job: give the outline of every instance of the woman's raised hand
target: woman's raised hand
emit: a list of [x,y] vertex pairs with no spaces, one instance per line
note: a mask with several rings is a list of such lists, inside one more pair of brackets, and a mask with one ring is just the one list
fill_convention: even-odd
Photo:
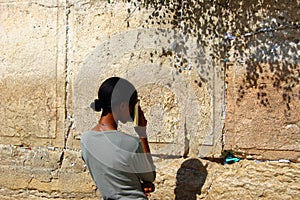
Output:
[[138,121],[138,126],[134,127],[135,129],[135,130],[141,139],[142,138],[147,138],[146,130],[147,122],[146,117],[145,119],[144,113],[139,105],[138,110],[138,116],[139,114]]

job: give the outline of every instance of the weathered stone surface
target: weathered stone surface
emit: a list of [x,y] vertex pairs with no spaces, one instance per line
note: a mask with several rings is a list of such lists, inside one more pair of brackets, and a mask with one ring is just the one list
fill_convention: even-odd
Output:
[[[261,4],[257,4],[253,9],[249,9],[249,4],[240,4],[232,2],[231,6],[233,11],[229,15],[230,21],[235,21],[236,23],[227,34],[228,39],[227,44],[229,60],[227,64],[227,88],[226,103],[227,103],[224,141],[225,149],[230,149],[245,157],[265,159],[279,159],[284,158],[300,162],[300,120],[299,116],[300,108],[300,88],[299,84],[300,80],[300,61],[299,26],[297,27],[300,21],[299,15],[292,15],[291,13],[298,12],[298,8],[290,5],[290,1],[285,1],[275,4],[270,1],[266,1]],[[240,24],[250,21],[250,23],[241,28]]]
[[39,196],[38,192],[49,198],[53,198],[56,196],[63,198],[67,198],[83,196],[84,197],[95,196],[95,189],[96,189],[88,171],[81,158],[81,152],[64,150],[60,149],[50,150],[46,148],[31,148],[33,149],[9,146],[1,146],[1,162],[0,169],[1,177],[6,177],[5,179],[1,179],[0,184],[0,188],[6,189],[10,191],[25,190],[24,193],[31,191],[36,191],[34,195]]
[[245,199],[290,199],[299,194],[299,164],[294,164],[276,163],[268,162],[256,163],[253,161],[242,161],[233,165],[226,165],[221,167],[222,172],[215,169],[215,173],[210,174],[216,178],[210,183],[210,189],[207,194],[207,199],[236,199],[242,197]]
[[1,125],[0,135],[1,143],[19,145],[23,144],[29,146],[56,146],[61,147],[65,144],[63,139],[64,135],[63,125],[64,115],[65,80],[64,76],[65,60],[65,28],[64,5],[63,1],[54,1],[47,3],[42,1],[28,2],[8,2],[0,2],[1,17],[0,28],[1,26],[0,50],[1,54],[0,89],[1,95],[0,110]]
[[[68,99],[68,110],[67,117],[70,128],[70,132],[67,143],[67,146],[74,149],[80,149],[80,134],[81,132],[88,129],[78,129],[74,116],[73,106],[75,106],[73,100],[75,94],[74,91],[74,83],[78,78],[78,74],[82,68],[81,68],[86,61],[99,45],[101,45],[111,37],[120,33],[140,27],[145,20],[149,16],[150,11],[143,10],[143,12],[138,10],[129,16],[127,10],[133,6],[130,3],[106,1],[100,1],[87,2],[79,1],[74,1],[70,2],[70,6],[68,9],[68,25],[69,29],[68,42],[69,46],[68,53],[68,67],[67,71],[68,83],[67,87],[68,93],[67,95]],[[127,20],[124,20],[129,17],[135,19],[130,23],[130,27],[127,26]],[[84,105],[84,109],[88,109],[89,105]],[[101,81],[99,76],[97,81]],[[96,93],[92,92],[94,96]],[[89,129],[90,126],[86,125]]]
[[[78,74],[77,81],[74,87],[74,111],[76,128],[81,132],[90,128],[97,122],[97,116],[89,107],[90,103],[95,99],[100,82],[106,78],[115,75],[127,78],[138,88],[141,98],[141,105],[145,111],[146,115],[149,119],[149,141],[167,147],[160,152],[169,151],[177,155],[183,155],[185,150],[190,144],[185,144],[186,140],[193,141],[193,138],[197,139],[203,143],[206,138],[207,134],[211,132],[213,128],[213,113],[210,104],[213,99],[208,90],[202,89],[198,89],[191,76],[187,74],[176,75],[169,62],[162,63],[161,59],[151,55],[151,51],[156,51],[162,55],[162,48],[170,48],[170,41],[174,33],[160,33],[155,30],[138,30],[131,31],[115,37],[99,46],[87,60]],[[137,46],[145,50],[137,52],[134,48]],[[128,127],[123,126],[121,128],[131,131]],[[207,95],[197,95],[198,91]],[[111,51],[116,46],[118,46],[117,50]],[[157,50],[156,45],[161,47]],[[164,34],[169,34],[164,38]],[[94,75],[99,73],[99,77]],[[154,60],[151,64],[150,59]]]
[[[225,148],[233,150],[244,156],[251,158],[270,159],[282,159],[282,158],[299,161],[300,155],[300,122],[298,113],[300,112],[300,104],[299,97],[291,96],[291,101],[288,105],[290,109],[287,109],[287,103],[282,98],[285,94],[284,92],[273,89],[271,81],[258,81],[258,88],[254,88],[249,90],[241,102],[236,102],[239,97],[238,91],[228,90],[228,102],[231,102],[227,110],[225,144]],[[257,99],[259,94],[268,94],[267,98],[269,104],[265,106],[261,104],[262,99]],[[236,77],[235,80],[229,80],[229,84],[234,84],[237,88],[242,82],[241,77]],[[260,86],[269,88],[261,91]],[[300,91],[298,86],[294,89]]]
[[[92,9],[87,11],[82,7],[75,8],[71,23],[76,34],[70,40],[79,43],[84,36],[89,42],[97,39],[97,43],[84,43],[80,46],[74,46],[70,57],[82,56],[78,53],[83,48],[90,51],[90,55],[71,67],[75,72],[74,79],[71,113],[74,117],[74,125],[69,142],[71,148],[79,148],[79,144],[72,138],[78,138],[81,133],[91,128],[98,120],[99,116],[88,107],[96,97],[98,88],[102,81],[111,76],[119,76],[127,78],[139,89],[141,103],[149,122],[148,132],[153,152],[163,154],[208,156],[220,156],[221,144],[222,116],[222,84],[216,84],[212,81],[221,82],[219,77],[213,72],[212,59],[208,53],[204,53],[204,46],[198,45],[197,39],[192,37],[186,41],[184,33],[179,30],[159,29],[155,26],[144,29],[132,24],[126,31],[123,21],[128,14],[120,10],[122,4],[115,3],[109,13],[103,14],[96,8],[100,7],[105,10],[111,8],[112,4],[91,4]],[[104,25],[97,20],[99,16],[104,19],[114,19],[117,25],[115,31],[109,39],[98,34],[107,34],[109,24]],[[177,62],[176,57],[180,56],[183,51],[187,56],[189,65],[181,74],[174,66]],[[210,69],[205,76],[209,81],[200,88],[197,80],[203,68]],[[91,33],[89,39],[86,34],[81,37],[83,32],[76,27],[82,27],[86,30],[91,30],[96,27],[103,31]],[[140,20],[144,18],[145,12],[141,10],[134,13]],[[120,129],[132,133],[133,129],[127,125],[121,125]],[[96,17],[92,23],[87,22]],[[200,145],[207,145],[201,149]],[[94,49],[90,48],[91,44],[93,44]],[[88,14],[83,17],[83,13]]]
[[[289,199],[299,194],[300,181],[299,164],[291,163],[266,162],[262,162],[250,160],[243,160],[238,163],[230,165],[221,165],[217,163],[192,158],[190,159],[178,159],[171,161],[167,166],[165,162],[160,169],[160,164],[158,164],[158,174],[156,182],[157,186],[157,190],[153,194],[151,199],[187,199],[179,197],[185,196],[189,196],[189,199],[269,199]],[[180,185],[184,182],[189,184]],[[201,184],[204,182],[203,187]],[[177,193],[176,191],[182,191]],[[193,184],[189,186],[192,182]]]
[[[202,160],[197,158],[177,159],[160,159],[155,161],[157,166],[157,178],[155,182],[156,190],[149,199],[186,199],[185,196],[189,199],[238,199],[242,197],[244,199],[290,199],[299,195],[300,184],[300,167],[299,163],[283,163],[271,161],[243,160],[237,163],[230,165],[224,165],[206,160]],[[52,181],[52,192],[49,192],[49,185],[42,190],[47,182],[39,182],[36,178],[30,181],[31,188],[25,188],[29,181],[24,170],[19,171],[15,168],[11,169],[1,167],[1,171],[19,178],[18,184],[10,185],[1,186],[1,199],[12,199],[25,197],[29,199],[69,199],[73,198],[78,199],[99,199],[99,192],[95,193],[95,189],[88,173],[82,171],[82,173],[75,173],[77,166],[74,170],[67,167],[60,169],[60,177],[61,183],[57,183],[58,179]],[[66,165],[71,166],[78,156],[78,152],[68,152],[68,156],[73,157]],[[86,181],[86,186],[82,183]]]
[[[157,168],[156,191],[150,199],[289,199],[300,196],[299,153],[299,43],[299,1],[195,1],[179,4],[174,0],[161,7],[152,7],[155,1],[148,1],[148,9],[131,1],[92,1],[38,0],[33,2],[4,1],[0,2],[0,65],[0,90],[1,94],[0,109],[0,177],[0,199],[99,199],[100,195],[96,188],[86,167],[80,157],[80,134],[94,125],[99,117],[88,106],[96,96],[98,87],[105,78],[114,75],[125,77],[136,85],[140,94],[141,103],[149,123],[148,132],[154,159]],[[225,148],[249,159],[290,160],[296,163],[281,163],[273,161],[243,160],[232,165],[223,165],[210,161],[196,158],[184,159],[179,156],[198,157],[219,157]],[[130,133],[133,127],[122,125],[120,129]],[[227,88],[226,102],[224,102],[224,80]],[[226,120],[224,132],[222,131],[225,114]]]

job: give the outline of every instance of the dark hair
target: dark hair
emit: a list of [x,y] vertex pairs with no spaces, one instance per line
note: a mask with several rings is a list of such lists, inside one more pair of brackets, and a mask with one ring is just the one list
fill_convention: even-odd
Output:
[[113,106],[119,105],[122,102],[126,102],[129,106],[137,97],[137,92],[134,86],[128,81],[122,78],[118,77],[112,77],[105,80],[100,87],[98,91],[98,97],[99,98],[94,101],[94,107],[92,104],[91,107],[93,107],[95,111],[99,112],[99,111],[103,110],[103,112],[111,112]]

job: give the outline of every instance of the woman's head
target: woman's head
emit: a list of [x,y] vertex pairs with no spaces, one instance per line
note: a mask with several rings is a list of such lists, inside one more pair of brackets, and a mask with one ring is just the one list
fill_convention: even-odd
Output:
[[98,112],[102,110],[102,115],[107,115],[105,114],[113,112],[118,113],[120,110],[120,106],[122,106],[128,110],[126,111],[130,114],[129,108],[132,107],[137,100],[137,92],[134,86],[128,81],[122,78],[118,77],[111,77],[104,81],[100,87],[98,91],[98,99],[96,99],[94,103],[95,105],[95,111],[99,111]]

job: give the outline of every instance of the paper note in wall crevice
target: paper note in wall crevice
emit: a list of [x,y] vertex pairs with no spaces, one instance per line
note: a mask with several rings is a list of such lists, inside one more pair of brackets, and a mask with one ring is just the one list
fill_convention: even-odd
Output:
[[139,118],[139,111],[138,113],[139,109],[139,103],[138,101],[135,105],[134,110],[134,122],[133,120],[134,125],[138,126]]

